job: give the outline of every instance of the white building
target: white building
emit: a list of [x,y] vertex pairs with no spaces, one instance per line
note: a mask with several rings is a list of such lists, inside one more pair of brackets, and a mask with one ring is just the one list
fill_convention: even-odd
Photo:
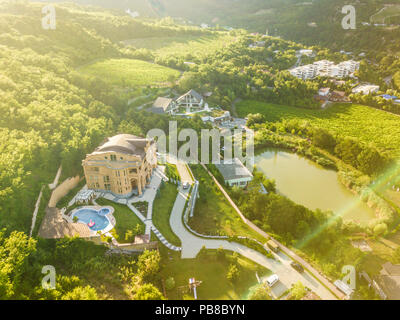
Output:
[[343,78],[348,77],[353,75],[355,71],[359,69],[361,63],[351,60],[342,62],[337,65],[334,64],[334,62],[327,60],[321,60],[308,65],[302,66],[288,70],[292,75],[303,80],[316,78],[314,77],[319,76],[335,78]]
[[360,93],[366,95],[370,94],[371,93],[376,93],[378,92],[380,88],[378,85],[367,84],[363,84],[358,86],[352,90],[352,93],[356,94]]
[[318,94],[321,96],[329,96],[330,90],[330,88],[326,87],[328,88],[320,88]]
[[304,55],[310,57],[314,56],[313,55],[313,50],[309,49],[302,49],[298,51],[299,55]]
[[201,109],[203,108],[204,102],[203,96],[192,89],[192,90],[181,96],[176,100],[176,103],[178,107],[183,107],[187,108],[187,112],[191,112],[193,108],[195,110]]
[[313,79],[317,76],[318,70],[316,66],[314,65],[304,65],[306,66],[302,66],[289,70],[289,71],[292,75],[298,78],[305,80],[309,79]]
[[223,161],[219,164],[214,164],[224,178],[224,182],[231,187],[233,186],[237,186],[241,188],[245,188],[249,182],[253,180],[253,176],[251,172],[243,164],[237,157],[229,161]]

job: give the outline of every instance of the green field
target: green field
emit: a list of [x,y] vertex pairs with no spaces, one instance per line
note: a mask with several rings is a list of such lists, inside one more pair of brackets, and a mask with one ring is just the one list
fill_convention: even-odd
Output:
[[159,193],[156,198],[153,205],[153,213],[152,218],[154,225],[168,241],[172,244],[176,246],[181,246],[181,242],[180,240],[171,229],[169,220],[170,218],[171,212],[178,194],[177,186],[169,183],[165,183],[160,189]]
[[130,86],[146,86],[150,85],[155,86],[168,86],[171,80],[176,80],[180,75],[179,71],[152,63],[133,59],[109,59],[107,60],[99,61],[81,68],[80,72],[102,79],[114,85],[125,87]]
[[147,38],[135,39],[124,41],[125,44],[131,45],[137,48],[145,48],[153,51],[155,55],[160,57],[173,55],[176,56],[183,56],[190,55],[199,57],[208,55],[234,42],[236,37],[231,36],[227,33],[219,33],[211,35],[199,37],[189,36]]
[[366,143],[372,143],[381,150],[386,150],[391,156],[400,157],[400,116],[365,106],[352,104],[336,104],[326,109],[320,110],[312,110],[260,102],[247,100],[239,103],[236,106],[239,116],[244,117],[251,113],[261,113],[265,115],[268,121],[274,122],[286,119],[297,119],[309,121],[312,125],[316,125],[336,133],[342,136],[357,138]]
[[[237,261],[239,266],[240,276],[236,282],[232,283],[226,279],[226,274],[232,259],[232,254],[227,252],[225,259],[221,260],[217,258],[214,251],[208,250],[208,254],[205,260],[193,259],[175,259],[167,262],[162,271],[162,276],[165,280],[170,277],[174,278],[176,286],[174,289],[167,291],[167,295],[168,299],[182,299],[184,292],[178,288],[187,285],[190,278],[195,277],[196,280],[202,281],[201,285],[197,288],[198,298],[204,300],[231,300],[246,299],[249,289],[257,284],[256,271],[260,277],[270,275],[269,270],[249,260],[239,256]],[[193,293],[186,293],[193,297]]]

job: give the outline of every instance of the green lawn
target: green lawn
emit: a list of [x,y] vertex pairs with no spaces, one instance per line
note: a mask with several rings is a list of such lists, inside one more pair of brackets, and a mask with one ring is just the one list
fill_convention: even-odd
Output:
[[204,168],[199,165],[190,165],[191,168],[195,177],[200,183],[199,187],[200,197],[196,202],[194,217],[190,219],[189,224],[195,231],[207,235],[219,235],[217,234],[232,236],[247,236],[258,240],[264,243],[265,239],[246,225],[224,196],[215,183],[205,170]]
[[107,60],[99,61],[81,68],[80,72],[102,79],[114,85],[126,87],[127,86],[144,86],[151,85],[168,86],[171,79],[176,80],[180,75],[179,71],[152,63],[139,60],[129,59],[109,59]]
[[311,110],[281,105],[277,105],[254,101],[245,100],[236,105],[239,116],[244,117],[251,113],[261,113],[265,115],[268,121],[274,122],[286,119],[295,119],[306,120],[313,124],[324,128],[343,136],[357,138],[366,143],[372,142],[379,149],[388,151],[393,156],[400,157],[400,121],[400,117],[390,113],[365,106],[352,104],[336,104],[324,110]]
[[190,55],[200,57],[206,56],[234,42],[236,38],[225,32],[220,33],[199,37],[191,36],[165,37],[145,38],[135,39],[124,41],[125,44],[131,45],[137,48],[145,48],[153,51],[155,55],[160,57],[173,55],[176,56],[185,56]]
[[168,241],[172,244],[176,246],[181,246],[181,242],[179,238],[175,235],[170,226],[170,215],[175,202],[176,198],[178,194],[177,186],[173,184],[168,183],[164,183],[159,192],[154,202],[153,207],[153,214],[152,219],[155,226]]
[[[256,271],[260,277],[269,275],[271,272],[267,269],[245,258],[239,256],[237,262],[239,266],[240,274],[238,279],[234,284],[227,280],[226,276],[229,266],[232,262],[232,254],[226,251],[226,258],[222,260],[217,258],[215,251],[208,250],[208,255],[204,260],[194,259],[180,259],[174,258],[173,260],[167,261],[161,273],[162,278],[165,280],[170,277],[173,277],[176,285],[174,289],[167,291],[168,300],[174,299],[175,300],[182,299],[184,292],[179,288],[187,285],[190,278],[195,277],[196,280],[202,281],[201,285],[197,288],[198,299],[211,300],[233,300],[246,299],[249,289],[257,284]],[[193,296],[188,291],[186,294]]]
[[144,231],[145,226],[143,222],[125,205],[115,203],[106,199],[102,198],[95,201],[100,205],[109,206],[114,208],[115,210],[113,214],[116,220],[116,224],[115,228],[111,232],[117,240],[121,243],[126,243],[125,238],[125,234],[127,230],[133,230],[138,224],[142,226]]

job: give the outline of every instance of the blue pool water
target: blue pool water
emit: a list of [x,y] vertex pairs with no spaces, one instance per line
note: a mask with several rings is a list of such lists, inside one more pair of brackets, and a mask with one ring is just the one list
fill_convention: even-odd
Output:
[[105,229],[109,224],[109,221],[105,216],[111,211],[107,208],[103,208],[99,210],[92,209],[86,208],[85,208],[77,210],[72,217],[77,217],[81,223],[85,223],[87,225],[89,224],[91,220],[95,223],[95,225],[89,228],[94,231],[101,231]]

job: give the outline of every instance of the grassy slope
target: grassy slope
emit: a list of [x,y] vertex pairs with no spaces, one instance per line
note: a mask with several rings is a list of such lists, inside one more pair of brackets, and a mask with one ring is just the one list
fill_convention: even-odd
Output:
[[117,204],[111,201],[102,198],[95,201],[100,205],[110,206],[115,209],[114,214],[113,214],[116,220],[116,226],[112,231],[113,235],[117,238],[118,242],[125,243],[125,234],[127,230],[131,230],[135,228],[138,223],[144,227],[145,227],[142,221],[126,206],[121,204]]
[[247,226],[226,199],[206,171],[199,165],[193,165],[191,168],[196,179],[200,181],[200,197],[196,202],[194,217],[189,222],[190,226],[196,231],[206,235],[217,235],[219,234],[231,236],[235,235],[251,237],[265,243],[265,239]]
[[176,70],[155,64],[139,60],[129,59],[108,59],[85,66],[80,69],[81,72],[97,77],[109,82],[114,85],[125,86],[138,86],[157,85],[166,86],[170,78],[174,77],[175,79],[179,77],[180,72]]
[[169,219],[170,221],[170,215],[176,199],[178,193],[176,185],[166,183],[161,187],[160,192],[154,202],[153,207],[153,214],[152,218],[155,226],[172,245],[181,246],[181,242],[179,238],[175,235],[170,226]]
[[254,101],[241,101],[236,107],[240,116],[245,116],[250,113],[261,113],[265,115],[269,121],[280,121],[284,119],[295,119],[306,120],[314,124],[334,132],[342,136],[353,137],[357,138],[366,143],[372,142],[377,147],[382,150],[386,150],[393,156],[400,157],[400,139],[396,138],[400,136],[400,117],[389,113],[366,106],[350,104],[336,104],[329,108],[324,110],[310,110],[281,105],[277,105]]
[[175,278],[176,288],[167,292],[168,299],[182,299],[182,292],[177,288],[188,284],[188,279],[193,277],[203,282],[197,290],[199,299],[224,300],[245,299],[248,293],[249,288],[257,284],[257,280],[255,274],[256,271],[260,277],[271,274],[269,270],[262,267],[249,260],[239,256],[238,263],[240,266],[240,275],[237,282],[233,284],[226,279],[226,275],[231,261],[231,253],[226,253],[226,258],[223,260],[218,260],[215,255],[215,251],[207,251],[208,255],[205,260],[189,259],[182,260],[176,259],[167,262],[162,272],[162,277],[165,279],[171,277]]
[[200,37],[186,36],[172,37],[133,39],[124,42],[137,48],[146,48],[154,51],[155,55],[161,56],[170,56],[168,55],[183,56],[189,55],[198,56],[205,56],[214,52],[232,43],[235,38],[225,33],[221,33]]

